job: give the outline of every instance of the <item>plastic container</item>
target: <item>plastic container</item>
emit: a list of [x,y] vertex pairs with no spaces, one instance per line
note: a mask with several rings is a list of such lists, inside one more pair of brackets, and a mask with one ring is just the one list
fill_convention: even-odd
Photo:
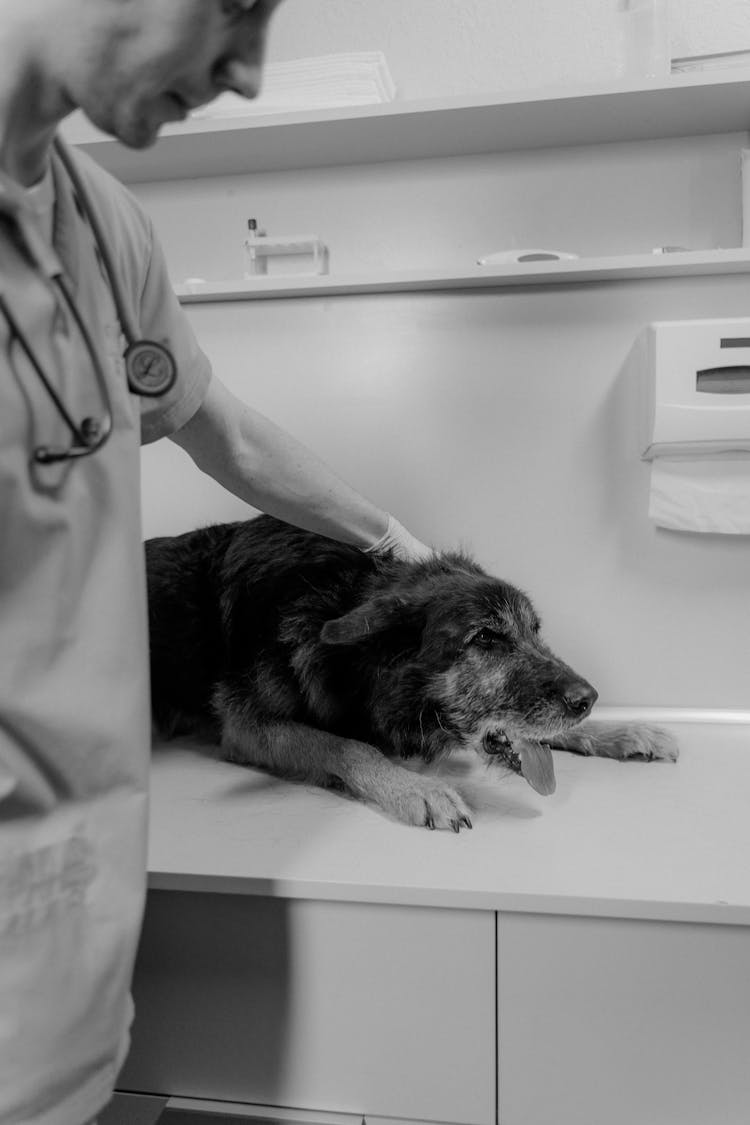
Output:
[[258,230],[256,220],[252,219],[248,221],[249,234],[244,243],[245,255],[244,278],[251,279],[261,276],[309,276],[327,274],[329,269],[329,251],[317,235],[300,235],[272,236]]

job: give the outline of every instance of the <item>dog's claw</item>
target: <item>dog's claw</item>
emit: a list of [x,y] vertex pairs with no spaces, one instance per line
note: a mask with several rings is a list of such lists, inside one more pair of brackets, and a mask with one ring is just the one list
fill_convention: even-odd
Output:
[[463,815],[459,818],[459,822],[464,824],[467,828],[472,829],[472,823],[468,816]]
[[452,830],[458,833],[466,816],[467,811],[460,796],[442,783],[441,779],[422,775],[418,772],[399,770],[397,774],[398,786],[393,792],[393,804],[385,807],[402,822],[416,826],[425,827],[431,830]]

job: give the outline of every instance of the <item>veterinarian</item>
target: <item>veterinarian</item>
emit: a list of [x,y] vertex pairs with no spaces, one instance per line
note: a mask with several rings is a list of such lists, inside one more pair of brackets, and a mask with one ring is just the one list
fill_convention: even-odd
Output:
[[307,449],[232,396],[213,375],[172,293],[163,256],[147,218],[125,190],[88,160],[53,145],[58,123],[77,106],[98,126],[136,149],[153,143],[161,126],[228,89],[253,98],[258,91],[267,25],[279,0],[3,0],[0,42],[0,638],[0,1125],[87,1125],[106,1104],[127,1049],[131,1010],[129,987],[144,904],[150,725],[145,593],[139,506],[139,444],[169,435],[204,470],[248,503],[286,520],[366,549],[418,556],[427,552],[404,528],[341,481]]

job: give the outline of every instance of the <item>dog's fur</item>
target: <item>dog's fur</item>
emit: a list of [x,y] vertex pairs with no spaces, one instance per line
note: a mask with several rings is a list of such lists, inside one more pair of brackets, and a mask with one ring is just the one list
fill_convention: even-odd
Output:
[[163,736],[196,731],[218,741],[227,760],[263,767],[278,775],[343,789],[409,824],[446,828],[471,827],[469,812],[460,795],[437,778],[407,770],[394,759],[414,757],[431,762],[452,751],[471,748],[484,760],[524,775],[542,792],[551,792],[555,782],[548,745],[599,756],[674,759],[678,753],[670,736],[656,727],[580,723],[597,697],[592,687],[549,651],[539,635],[539,619],[529,599],[514,586],[489,576],[467,555],[447,552],[421,563],[370,555],[264,516],[248,522],[218,525],[146,543],[151,649],[152,702],[155,725]]

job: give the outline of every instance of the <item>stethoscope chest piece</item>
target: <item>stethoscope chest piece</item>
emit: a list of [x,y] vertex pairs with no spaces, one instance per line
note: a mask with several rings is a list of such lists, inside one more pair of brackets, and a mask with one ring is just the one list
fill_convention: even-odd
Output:
[[[106,371],[95,342],[79,310],[61,264],[52,246],[47,243],[29,214],[23,191],[0,172],[0,219],[6,220],[31,262],[39,271],[43,281],[52,290],[59,307],[66,309],[76,326],[89,356],[102,399],[102,418],[86,417],[79,424],[66,406],[22,330],[2,292],[0,292],[0,312],[8,323],[12,341],[16,341],[38,376],[71,435],[71,444],[65,448],[39,446],[32,451],[32,460],[39,464],[49,464],[84,457],[102,448],[112,431],[113,421]],[[177,376],[176,360],[166,346],[151,340],[137,338],[137,330],[118,284],[117,271],[108,247],[102,226],[88,196],[85,185],[64,145],[56,138],[55,147],[80,205],[81,214],[88,222],[108,281],[120,326],[127,345],[123,357],[129,391],[140,396],[156,397],[166,394],[175,384]]]
[[174,359],[169,349],[154,341],[140,339],[131,342],[124,354],[125,370],[130,391],[140,396],[157,397],[167,393],[174,385],[177,373]]

